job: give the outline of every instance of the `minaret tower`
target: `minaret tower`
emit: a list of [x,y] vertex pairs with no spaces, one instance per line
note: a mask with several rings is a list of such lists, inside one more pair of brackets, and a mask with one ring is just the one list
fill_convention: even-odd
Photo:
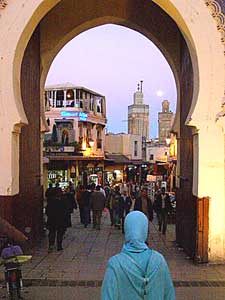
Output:
[[166,137],[167,139],[170,135],[170,133],[172,126],[174,118],[174,116],[173,112],[170,111],[170,103],[168,100],[164,100],[162,103],[162,112],[159,112],[158,114],[158,118],[159,142],[162,143],[166,143]]
[[143,84],[143,80],[138,83],[137,91],[134,93],[133,104],[129,106],[128,107],[128,133],[131,134],[141,135],[143,140],[147,141],[148,139],[149,141],[149,105],[144,104],[144,95],[142,91]]

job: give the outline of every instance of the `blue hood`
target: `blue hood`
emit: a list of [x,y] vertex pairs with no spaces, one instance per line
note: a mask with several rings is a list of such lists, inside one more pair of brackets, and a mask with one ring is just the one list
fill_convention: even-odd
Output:
[[149,224],[147,217],[142,212],[138,211],[133,211],[126,216],[125,221],[124,227],[125,231],[125,243],[123,249],[123,251],[134,252],[142,252],[148,249],[148,246],[144,243],[147,239],[148,233],[148,222]]

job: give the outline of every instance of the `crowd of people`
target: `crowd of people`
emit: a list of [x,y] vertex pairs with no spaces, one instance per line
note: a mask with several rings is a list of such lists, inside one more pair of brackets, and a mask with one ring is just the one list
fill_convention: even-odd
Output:
[[[94,229],[100,230],[101,224],[102,212],[105,210],[110,216],[111,225],[118,229],[121,229],[124,234],[125,242],[121,252],[109,259],[101,290],[101,299],[104,300],[112,299],[116,300],[133,299],[152,299],[175,300],[175,293],[169,269],[163,256],[156,251],[148,247],[147,243],[149,222],[153,220],[154,210],[157,216],[159,229],[164,234],[166,233],[168,212],[169,214],[172,210],[170,198],[163,187],[157,191],[153,203],[148,195],[148,187],[144,186],[123,184],[111,187],[107,184],[104,188],[99,185],[97,186],[93,183],[85,187],[80,184],[76,192],[74,186],[70,181],[69,186],[62,190],[57,182],[54,188],[51,183],[46,191],[47,207],[46,205],[47,223],[47,227],[49,231],[49,252],[53,251],[56,242],[58,251],[63,250],[62,244],[63,238],[67,228],[72,226],[71,221],[71,215],[74,209],[79,208],[81,223],[86,229],[91,222]],[[124,293],[124,285],[127,289]]]
[[140,186],[137,184],[123,184],[112,186],[107,185],[103,188],[102,186],[92,183],[85,187],[80,184],[76,191],[72,182],[70,182],[68,186],[63,191],[57,182],[54,188],[51,183],[46,191],[47,207],[46,205],[47,224],[47,228],[49,231],[49,251],[54,250],[55,240],[56,240],[58,252],[62,250],[62,240],[67,228],[72,226],[71,217],[73,210],[79,208],[80,218],[80,223],[86,228],[92,223],[93,228],[100,231],[101,225],[101,220],[103,211],[109,213],[111,225],[124,233],[124,221],[127,214],[133,210],[143,212],[151,223],[153,221],[154,210],[158,220],[159,229],[164,234],[166,233],[167,225],[167,215],[171,212],[172,208],[169,195],[166,193],[165,188],[157,191],[154,201],[152,202],[148,195],[148,186]]

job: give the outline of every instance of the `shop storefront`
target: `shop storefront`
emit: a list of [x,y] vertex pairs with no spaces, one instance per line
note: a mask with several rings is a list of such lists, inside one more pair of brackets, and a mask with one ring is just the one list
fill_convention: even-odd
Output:
[[93,167],[88,167],[83,171],[87,173],[87,184],[95,183],[97,185],[103,185],[104,180],[103,177],[104,172],[104,168],[103,166],[99,166],[95,167],[91,166]]
[[49,157],[49,162],[47,167],[47,171],[44,180],[47,184],[45,186],[49,185],[51,182],[54,186],[58,182],[61,188],[63,188],[67,186],[71,180],[75,185],[81,184],[85,186],[93,182],[97,185],[104,185],[104,163],[103,158],[97,157],[94,162],[92,158],[78,157]]
[[124,174],[123,170],[119,170],[115,169],[114,170],[108,171],[105,172],[105,177],[106,183],[107,183],[111,185],[118,183],[124,182]]

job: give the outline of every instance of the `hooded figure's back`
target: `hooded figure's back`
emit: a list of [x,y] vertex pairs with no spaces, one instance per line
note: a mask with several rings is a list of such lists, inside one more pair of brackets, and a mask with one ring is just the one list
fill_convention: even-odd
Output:
[[174,289],[169,270],[166,262],[162,255],[158,253],[158,252],[148,248],[144,243],[147,237],[148,227],[148,222],[146,217],[141,212],[133,212],[128,215],[125,224],[125,236],[126,242],[121,253],[118,254],[112,257],[109,261],[102,288],[102,300],[139,300],[143,299],[148,300],[174,300],[175,296]]

